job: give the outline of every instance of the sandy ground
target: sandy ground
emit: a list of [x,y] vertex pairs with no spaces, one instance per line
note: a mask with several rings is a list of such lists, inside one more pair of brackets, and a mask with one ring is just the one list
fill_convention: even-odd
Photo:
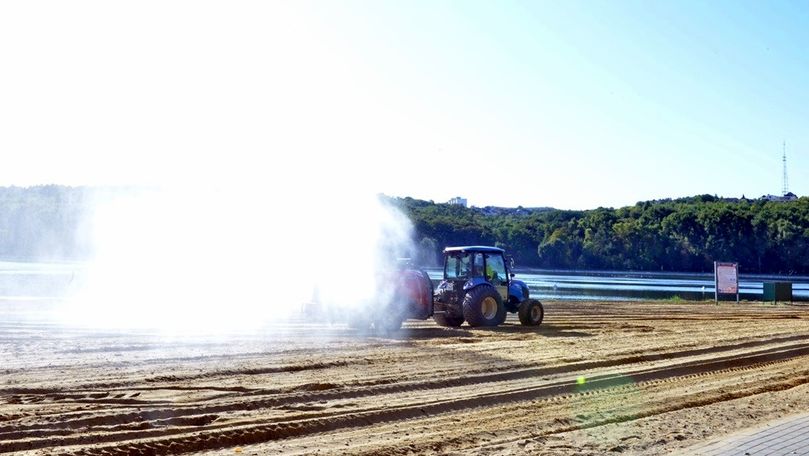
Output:
[[110,331],[62,326],[31,304],[0,307],[0,453],[45,454],[342,454],[387,455],[427,454],[538,455],[611,454],[692,454],[700,443],[809,409],[809,308],[754,304],[547,302],[545,322],[538,328],[523,328],[512,315],[503,327],[491,329],[442,328],[430,321],[409,321],[400,334],[384,337],[358,334],[342,325],[296,321],[268,326],[258,333],[209,336],[173,336],[147,331]]

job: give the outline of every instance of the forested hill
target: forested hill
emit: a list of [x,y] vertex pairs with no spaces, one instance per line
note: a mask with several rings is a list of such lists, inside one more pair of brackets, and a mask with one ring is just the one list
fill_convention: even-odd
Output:
[[[809,197],[787,202],[773,202],[723,199],[708,195],[681,199],[643,202],[630,207],[572,211],[543,208],[470,208],[405,198],[385,198],[402,209],[412,219],[422,262],[435,261],[441,249],[448,245],[489,244],[503,247],[513,254],[518,265],[557,269],[680,271],[710,271],[714,260],[740,262],[742,272],[754,273],[809,274]],[[91,248],[86,222],[100,191],[109,196],[115,189],[93,189],[50,185],[26,188],[0,186],[0,260],[69,260],[87,258]]]
[[32,187],[0,187],[0,260],[72,260],[85,258],[89,252],[89,245],[84,224],[89,209],[93,191],[85,188],[48,185]]
[[741,199],[721,199],[709,194],[681,199],[643,202],[619,209],[605,208],[584,211],[550,210],[516,210],[498,215],[488,215],[485,209],[433,203],[409,198],[393,199],[413,220],[422,252],[448,245],[481,244],[497,245],[512,252],[518,265],[557,269],[680,271],[706,272],[712,270],[713,261],[738,261],[744,273],[809,274],[809,197],[787,202],[771,202]]

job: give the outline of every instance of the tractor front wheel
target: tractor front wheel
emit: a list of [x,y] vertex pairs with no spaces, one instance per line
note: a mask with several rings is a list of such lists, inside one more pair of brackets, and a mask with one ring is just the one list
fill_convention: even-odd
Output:
[[544,317],[544,309],[540,301],[532,299],[528,299],[520,304],[518,311],[519,319],[522,325],[529,326],[536,326],[540,324]]
[[505,320],[506,310],[502,302],[502,299],[493,286],[481,285],[467,292],[463,302],[463,313],[465,318],[469,325],[474,327],[481,326],[496,326]]

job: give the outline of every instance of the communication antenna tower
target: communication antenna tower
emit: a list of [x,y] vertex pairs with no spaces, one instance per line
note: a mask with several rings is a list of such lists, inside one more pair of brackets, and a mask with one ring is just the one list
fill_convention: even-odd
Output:
[[782,157],[783,169],[782,195],[782,196],[786,196],[789,191],[788,186],[787,163],[785,149],[785,140],[783,146],[783,153]]

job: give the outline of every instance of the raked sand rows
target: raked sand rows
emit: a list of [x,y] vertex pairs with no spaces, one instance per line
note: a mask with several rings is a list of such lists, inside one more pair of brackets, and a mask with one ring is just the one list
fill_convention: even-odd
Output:
[[[581,449],[643,453],[682,448],[718,434],[714,432],[681,431],[661,446],[642,435],[621,440],[636,425],[685,413],[715,409],[801,387],[809,380],[809,316],[803,308],[767,305],[639,303],[556,303],[546,303],[546,321],[538,328],[525,328],[510,318],[503,327],[491,329],[444,329],[430,322],[408,322],[403,333],[388,337],[358,334],[342,326],[295,321],[270,325],[261,333],[179,337],[140,331],[117,332],[65,327],[51,320],[7,319],[0,325],[0,353],[11,362],[0,368],[0,452],[44,452],[59,454],[170,454],[190,452],[324,454],[499,453],[572,454]],[[565,443],[566,435],[615,427],[619,430],[592,441]]]

